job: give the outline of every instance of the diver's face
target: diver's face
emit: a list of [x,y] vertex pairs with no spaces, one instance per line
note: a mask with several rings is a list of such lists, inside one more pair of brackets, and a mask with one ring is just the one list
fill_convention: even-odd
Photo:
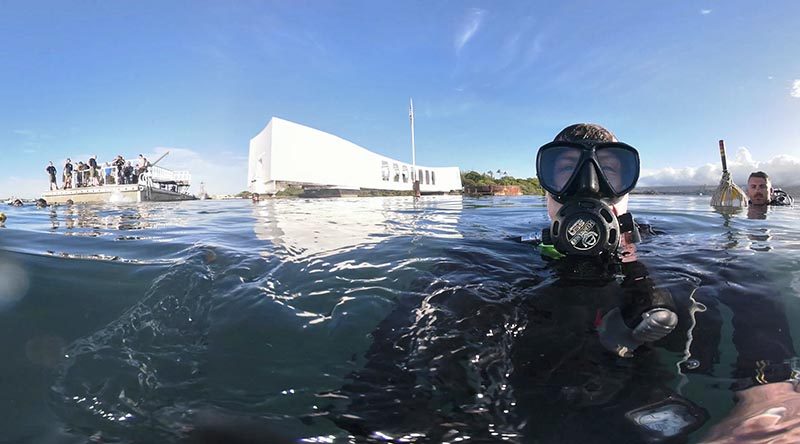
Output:
[[[601,149],[596,152],[596,158],[602,172],[605,176],[608,183],[613,189],[618,190],[623,188],[623,183],[624,166],[620,158],[620,154],[619,149],[611,148],[606,149]],[[577,151],[566,151],[557,157],[553,165],[553,183],[558,189],[563,189],[579,165],[581,153]]]
[[748,180],[747,193],[748,197],[752,205],[765,205],[769,203],[772,191],[771,185],[769,181],[760,177],[752,177]]

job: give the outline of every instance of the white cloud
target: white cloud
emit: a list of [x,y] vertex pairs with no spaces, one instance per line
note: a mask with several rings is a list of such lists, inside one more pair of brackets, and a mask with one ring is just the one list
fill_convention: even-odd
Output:
[[[800,168],[800,158],[787,155],[779,155],[763,162],[755,161],[747,148],[741,146],[733,158],[728,158],[728,168],[731,173],[735,183],[741,185],[746,183],[748,177],[751,172],[760,170],[766,172],[771,178],[774,185],[781,187],[800,185],[800,177],[797,173]],[[639,182],[639,186],[711,185],[718,184],[722,173],[721,164],[707,164],[699,167],[648,169],[643,170]]]
[[699,11],[703,15],[707,15],[711,13],[713,11],[710,9],[703,9]]
[[484,17],[487,11],[475,8],[474,8],[469,10],[469,12],[461,24],[455,38],[455,49],[458,54],[464,46],[471,40],[481,26]]
[[800,79],[793,80],[793,84],[791,92],[791,96],[795,98],[800,98]]

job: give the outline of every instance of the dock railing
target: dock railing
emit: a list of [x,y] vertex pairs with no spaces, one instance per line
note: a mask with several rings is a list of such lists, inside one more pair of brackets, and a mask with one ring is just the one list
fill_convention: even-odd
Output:
[[[159,166],[150,166],[142,173],[137,175],[137,170],[135,166],[130,181],[125,183],[117,183],[119,179],[117,167],[103,166],[98,167],[96,172],[99,184],[96,185],[90,174],[90,170],[79,171],[74,169],[71,175],[70,188],[79,188],[78,184],[81,183],[81,188],[86,187],[92,187],[108,185],[131,184],[138,183],[159,188],[161,184],[175,185],[179,190],[184,191],[190,186],[191,180],[191,175],[189,171],[175,171]],[[64,189],[65,175],[62,173],[59,189]]]
[[149,166],[144,174],[149,175],[149,177],[152,182],[163,183],[170,183],[178,185],[189,185],[191,181],[191,174],[187,171],[174,171],[158,166]]

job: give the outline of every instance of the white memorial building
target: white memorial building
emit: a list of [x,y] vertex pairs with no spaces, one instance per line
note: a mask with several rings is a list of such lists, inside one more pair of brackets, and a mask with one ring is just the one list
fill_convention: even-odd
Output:
[[248,170],[248,191],[261,194],[274,194],[288,185],[297,185],[352,190],[386,190],[411,191],[415,173],[420,181],[420,192],[424,194],[445,193],[462,189],[459,167],[430,167],[410,164],[380,155],[334,135],[312,128],[275,117],[273,117],[262,131],[250,140]]

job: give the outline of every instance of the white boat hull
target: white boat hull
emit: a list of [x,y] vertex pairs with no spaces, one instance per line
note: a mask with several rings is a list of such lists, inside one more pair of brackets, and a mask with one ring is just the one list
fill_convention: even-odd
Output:
[[49,203],[63,204],[70,200],[74,203],[134,203],[150,201],[170,201],[195,200],[196,196],[153,187],[149,188],[144,185],[133,184],[129,185],[109,185],[48,191],[41,196]]

